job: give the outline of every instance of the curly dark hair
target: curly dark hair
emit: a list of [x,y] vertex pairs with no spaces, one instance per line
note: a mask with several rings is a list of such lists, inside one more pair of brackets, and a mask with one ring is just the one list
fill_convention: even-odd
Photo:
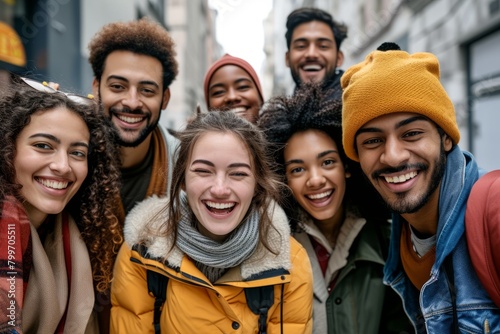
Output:
[[344,164],[348,163],[342,145],[342,129],[341,125],[342,117],[342,105],[340,101],[328,98],[331,90],[324,90],[320,84],[314,83],[305,83],[291,96],[278,96],[270,99],[263,107],[261,111],[261,116],[258,122],[258,126],[263,130],[267,139],[272,145],[277,152],[274,156],[280,168],[280,174],[284,176],[284,162],[283,153],[285,145],[288,141],[295,133],[311,129],[321,130],[330,136],[335,142],[339,144],[339,153]]
[[215,110],[217,112],[199,113],[187,124],[185,129],[174,133],[180,142],[176,150],[177,158],[173,171],[172,184],[170,191],[170,202],[168,208],[169,220],[166,233],[171,233],[176,240],[177,234],[177,223],[182,215],[181,208],[181,198],[180,194],[185,181],[185,174],[190,155],[195,145],[202,135],[212,132],[217,133],[228,133],[233,134],[245,144],[251,156],[251,160],[256,181],[255,194],[245,219],[252,210],[259,210],[261,217],[259,224],[259,238],[261,243],[273,253],[277,251],[270,248],[266,241],[269,228],[273,228],[271,218],[268,214],[268,209],[273,201],[281,203],[281,194],[286,185],[279,181],[279,177],[272,166],[272,158],[268,156],[267,142],[262,132],[253,124],[230,111]]
[[157,59],[161,62],[163,70],[163,92],[167,89],[176,77],[178,73],[178,65],[175,58],[176,54],[174,42],[165,28],[159,24],[147,18],[143,18],[138,20],[129,22],[118,22],[107,24],[93,37],[88,46],[90,52],[89,61],[91,65],[96,79],[100,81],[103,73],[107,56],[114,51],[128,51],[139,54],[150,56]]
[[13,196],[23,201],[20,191],[22,186],[16,183],[16,175],[14,161],[16,154],[16,140],[21,132],[30,122],[32,115],[56,108],[63,107],[73,112],[83,119],[89,129],[90,139],[88,162],[88,174],[78,191],[65,208],[76,221],[89,252],[95,286],[100,293],[109,291],[115,257],[122,242],[122,228],[115,214],[116,208],[116,201],[119,197],[119,156],[116,147],[113,143],[114,132],[109,123],[101,113],[97,112],[98,104],[86,105],[73,101],[62,93],[53,93],[41,92],[18,82],[12,84],[13,91],[0,98],[0,122],[2,126],[0,133],[0,194],[2,201],[7,196]]
[[337,50],[339,50],[342,42],[347,36],[348,29],[346,25],[333,19],[332,15],[327,12],[317,8],[303,7],[295,10],[290,13],[287,18],[286,27],[287,30],[285,34],[287,49],[290,49],[291,41],[293,33],[296,27],[304,23],[307,23],[313,21],[319,21],[325,23],[331,28],[336,44]]
[[[278,96],[270,99],[264,106],[257,125],[262,129],[270,145],[275,161],[279,166],[278,171],[282,177],[282,181],[286,182],[286,178],[284,162],[284,149],[289,139],[296,133],[312,129],[321,131],[328,135],[337,145],[340,157],[346,169],[352,176],[346,180],[346,191],[343,204],[357,210],[362,216],[373,215],[387,217],[386,209],[378,194],[365,177],[358,162],[353,161],[347,157],[342,145],[342,104],[340,100],[331,99],[332,90],[325,90],[320,83],[306,83],[290,96]],[[292,229],[296,229],[299,212],[299,206],[289,191],[284,204],[291,220]]]

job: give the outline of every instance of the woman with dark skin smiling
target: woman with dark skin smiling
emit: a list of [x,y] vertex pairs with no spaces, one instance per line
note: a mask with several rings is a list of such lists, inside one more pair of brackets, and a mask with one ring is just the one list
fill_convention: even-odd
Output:
[[206,103],[209,110],[229,110],[253,123],[257,122],[260,109],[264,101],[261,85],[258,77],[255,71],[249,63],[242,59],[226,54],[218,60],[210,67],[205,76],[204,87],[204,91]]
[[96,112],[97,104],[90,99],[55,91],[41,83],[13,75],[12,90],[0,99],[0,140],[2,144],[0,148],[0,309],[0,333],[98,333],[92,314],[94,303],[94,291],[107,292],[111,283],[113,260],[122,241],[118,219],[113,215],[115,199],[119,196],[118,155],[112,144],[113,131],[101,114]]
[[320,84],[308,84],[302,86],[293,96],[273,98],[266,103],[259,122],[269,141],[277,145],[272,152],[293,195],[285,209],[291,220],[293,235],[306,250],[312,265],[314,284],[313,333],[354,334],[376,334],[399,333],[411,327],[404,313],[401,302],[395,293],[383,284],[382,277],[390,228],[384,206],[362,177],[359,165],[345,156],[341,139],[341,102],[327,97],[329,92],[322,89]]

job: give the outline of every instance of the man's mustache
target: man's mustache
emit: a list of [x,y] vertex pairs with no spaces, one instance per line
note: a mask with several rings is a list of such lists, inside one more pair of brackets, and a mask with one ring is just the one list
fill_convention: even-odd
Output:
[[428,166],[422,163],[417,163],[413,164],[406,164],[396,167],[389,167],[381,169],[378,170],[373,172],[371,176],[375,179],[380,177],[383,174],[387,174],[398,173],[402,172],[406,170],[412,170],[417,169],[422,171],[426,171],[428,168]]

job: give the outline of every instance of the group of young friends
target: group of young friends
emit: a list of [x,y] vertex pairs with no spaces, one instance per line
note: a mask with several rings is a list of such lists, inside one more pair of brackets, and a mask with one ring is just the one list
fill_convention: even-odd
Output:
[[[429,53],[408,53],[388,42],[366,56],[365,60],[343,72],[340,47],[348,28],[317,8],[299,8],[288,15],[286,61],[297,87],[292,95],[265,99],[256,71],[244,60],[227,54],[213,64],[205,75],[204,90],[208,113],[197,112],[181,131],[165,130],[158,122],[171,97],[169,87],[178,73],[174,43],[163,27],[149,20],[108,24],[91,39],[89,60],[94,71],[93,98],[72,95],[12,74],[9,91],[0,98],[1,141],[0,168],[1,221],[0,226],[0,333],[338,333],[494,333],[500,331],[499,293],[488,280],[495,274],[494,237],[487,240],[487,253],[481,243],[479,230],[494,233],[498,220],[498,173],[483,174],[471,154],[458,148],[460,134],[451,101],[440,83],[438,58]],[[466,204],[470,193],[481,206]]]

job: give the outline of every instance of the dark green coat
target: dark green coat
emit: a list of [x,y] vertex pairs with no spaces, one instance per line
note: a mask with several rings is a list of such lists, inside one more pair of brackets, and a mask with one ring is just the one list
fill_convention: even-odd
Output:
[[390,231],[390,224],[385,222],[381,223],[367,222],[356,237],[350,249],[346,264],[339,272],[333,291],[328,294],[319,263],[308,235],[304,232],[294,234],[295,238],[303,245],[309,256],[313,270],[314,288],[313,330],[314,334],[326,333],[333,334],[371,334],[410,333],[414,331],[404,312],[401,300],[391,288],[384,285],[382,280],[385,254],[388,246]]

